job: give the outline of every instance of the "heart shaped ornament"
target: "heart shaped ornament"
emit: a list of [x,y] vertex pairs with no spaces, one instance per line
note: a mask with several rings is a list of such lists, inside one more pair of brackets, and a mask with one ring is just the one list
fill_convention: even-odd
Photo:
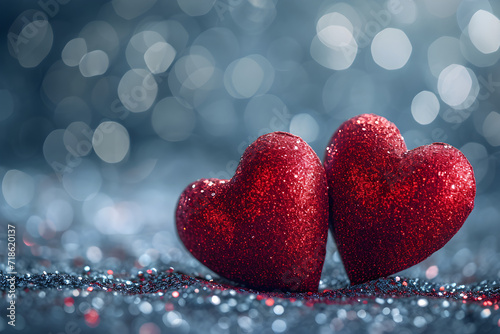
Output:
[[328,228],[328,195],[325,171],[318,157],[308,144],[299,137],[283,132],[274,132],[260,137],[245,150],[235,174],[231,180],[201,179],[189,185],[180,197],[176,213],[177,232],[185,246],[199,261],[219,275],[252,288],[265,290],[306,291],[317,291],[325,257]]
[[332,138],[327,148],[324,164],[328,179],[330,206],[330,226],[351,284],[356,284],[392,274],[410,267],[422,261],[445,245],[459,230],[473,208],[476,189],[472,166],[459,150],[447,144],[439,143],[418,147],[408,152],[403,138],[395,125],[384,118],[373,114],[363,114],[350,119],[341,125]]

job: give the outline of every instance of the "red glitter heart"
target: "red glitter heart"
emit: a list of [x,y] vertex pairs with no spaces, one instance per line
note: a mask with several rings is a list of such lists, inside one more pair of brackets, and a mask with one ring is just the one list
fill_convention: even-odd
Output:
[[220,275],[253,288],[268,290],[317,291],[325,255],[328,230],[328,195],[325,171],[315,152],[299,137],[283,132],[274,132],[260,137],[246,149],[232,180],[202,179],[191,184],[182,193],[177,207],[176,218],[178,234],[186,247],[200,262]]
[[342,124],[333,136],[328,146],[324,164],[328,180],[330,204],[330,226],[352,285],[392,274],[417,264],[445,245],[461,227],[474,206],[475,182],[472,166],[460,151],[447,144],[436,143],[407,151],[404,140],[396,126],[384,118],[373,114],[363,114],[350,119]]

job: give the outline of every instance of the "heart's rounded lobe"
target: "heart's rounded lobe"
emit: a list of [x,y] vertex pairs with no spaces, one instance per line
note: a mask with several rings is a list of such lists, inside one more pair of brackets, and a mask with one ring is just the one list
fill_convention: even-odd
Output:
[[220,275],[253,288],[268,290],[317,291],[325,255],[328,230],[328,193],[324,168],[314,151],[299,137],[283,132],[274,132],[260,137],[246,149],[232,180],[202,179],[189,185],[181,195],[176,212],[177,229],[181,240],[189,251],[203,264]]
[[351,283],[356,284],[392,274],[417,264],[445,245],[459,230],[473,208],[476,189],[472,166],[459,150],[445,143],[436,143],[407,151],[404,140],[396,126],[384,118],[373,114],[363,114],[350,119],[341,125],[332,138],[328,146],[324,164],[328,179],[330,206],[330,227]]

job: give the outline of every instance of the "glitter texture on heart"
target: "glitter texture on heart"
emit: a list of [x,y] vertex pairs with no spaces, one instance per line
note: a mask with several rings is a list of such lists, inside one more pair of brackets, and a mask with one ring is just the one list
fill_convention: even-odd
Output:
[[325,171],[314,151],[299,137],[283,132],[274,132],[260,137],[246,149],[235,174],[231,180],[201,179],[189,185],[180,197],[176,213],[177,230],[180,238],[188,250],[203,264],[222,276],[250,287],[267,290],[317,291],[325,256],[328,227],[328,197]]
[[363,114],[350,119],[342,124],[333,136],[327,148],[324,164],[328,179],[330,206],[330,227],[352,285],[392,274],[410,267],[422,261],[445,245],[460,229],[473,208],[476,189],[472,166],[459,150],[447,144],[439,143],[423,146],[407,151],[404,140],[396,126],[384,118],[373,114]]

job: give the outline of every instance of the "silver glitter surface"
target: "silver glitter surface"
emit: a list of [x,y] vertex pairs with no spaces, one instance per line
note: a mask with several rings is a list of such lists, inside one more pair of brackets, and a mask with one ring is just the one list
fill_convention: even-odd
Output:
[[[1,2],[0,7],[0,281],[1,292],[0,333],[136,333],[145,334],[168,333],[481,333],[500,332],[498,293],[500,274],[500,183],[498,163],[500,156],[500,19],[500,2],[491,0],[284,1],[268,0],[146,0],[78,1],[46,0]],[[181,244],[175,228],[175,206],[185,186],[200,178],[231,179],[245,149],[261,135],[282,130],[301,137],[322,158],[329,139],[343,121],[365,112],[379,114],[397,125],[409,150],[435,142],[445,142],[462,151],[473,167],[477,186],[476,206],[460,230],[446,245],[423,262],[390,277],[350,287],[334,240],[329,236],[319,293],[289,294],[248,290],[221,278],[200,264]],[[9,323],[10,286],[16,287],[16,327]],[[15,252],[8,242],[15,225]],[[16,284],[9,280],[13,258]]]

